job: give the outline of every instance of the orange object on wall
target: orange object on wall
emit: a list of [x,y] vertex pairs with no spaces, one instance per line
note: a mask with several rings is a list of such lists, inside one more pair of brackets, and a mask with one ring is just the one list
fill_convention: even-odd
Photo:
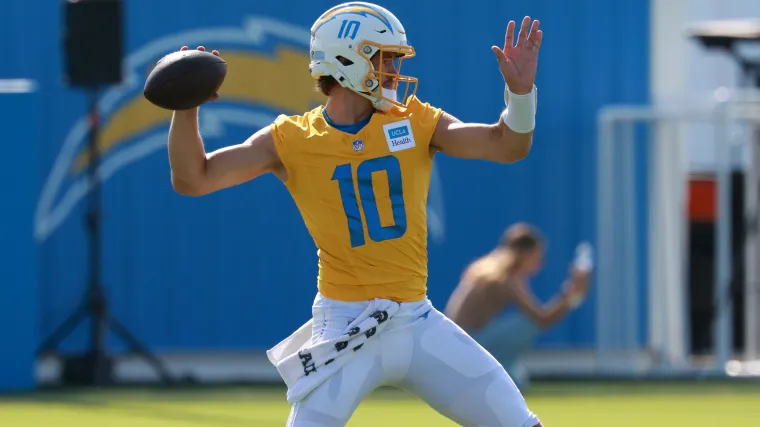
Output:
[[689,219],[692,221],[711,222],[715,220],[717,208],[716,194],[717,192],[715,179],[704,177],[690,178],[689,187],[688,207]]

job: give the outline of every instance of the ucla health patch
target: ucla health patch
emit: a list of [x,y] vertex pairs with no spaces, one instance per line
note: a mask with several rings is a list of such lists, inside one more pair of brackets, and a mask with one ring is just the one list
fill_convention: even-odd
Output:
[[384,125],[383,128],[390,152],[395,152],[412,148],[416,146],[414,137],[409,120],[404,120]]

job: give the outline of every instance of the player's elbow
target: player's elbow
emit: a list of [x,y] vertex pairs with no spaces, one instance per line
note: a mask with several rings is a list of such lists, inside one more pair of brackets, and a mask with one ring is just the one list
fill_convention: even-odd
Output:
[[521,142],[516,144],[512,143],[504,144],[502,150],[498,153],[498,157],[496,160],[501,163],[515,163],[528,157],[531,147],[530,140],[526,143]]
[[500,128],[498,134],[494,136],[497,140],[495,146],[499,148],[493,154],[494,160],[500,163],[513,163],[527,158],[530,152],[532,144],[532,132],[526,133],[519,133],[512,131],[505,126]]
[[172,186],[175,192],[181,195],[194,197],[198,197],[206,194],[208,192],[204,191],[203,185],[178,178],[176,175],[172,174]]
[[526,158],[527,158],[530,152],[530,144],[522,145],[518,147],[514,147],[509,149],[505,155],[505,163],[512,163],[517,162]]
[[527,158],[530,152],[532,145],[533,132],[525,133],[517,133],[508,129],[503,135],[502,146],[504,150],[503,154],[505,162],[510,163],[516,162]]

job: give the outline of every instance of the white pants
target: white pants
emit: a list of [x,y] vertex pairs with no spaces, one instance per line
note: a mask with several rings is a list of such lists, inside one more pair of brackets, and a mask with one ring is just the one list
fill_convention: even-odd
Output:
[[[382,332],[373,340],[369,340],[339,371],[319,386],[304,399],[293,405],[287,424],[288,427],[336,427],[345,425],[363,399],[379,386],[393,386],[415,394],[441,414],[462,426],[483,427],[533,427],[539,423],[538,418],[529,410],[523,397],[505,370],[495,359],[460,328],[431,305],[428,299],[419,302],[404,303]],[[364,310],[368,303],[351,303],[335,301],[318,294],[313,307],[312,344],[341,335],[349,323]],[[430,306],[428,311],[422,309],[424,321],[414,318],[424,305]]]

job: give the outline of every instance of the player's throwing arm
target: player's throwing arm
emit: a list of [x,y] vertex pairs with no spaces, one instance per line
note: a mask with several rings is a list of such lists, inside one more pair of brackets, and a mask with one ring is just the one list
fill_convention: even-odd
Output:
[[190,196],[200,196],[241,184],[268,172],[272,172],[282,180],[286,179],[285,170],[277,154],[270,128],[266,127],[257,132],[242,143],[222,148],[210,153],[206,153],[198,125],[198,109],[205,102],[217,100],[220,96],[219,91],[226,75],[226,63],[215,49],[210,53],[202,46],[191,52],[186,45],[179,50],[161,59],[146,81],[144,95],[154,105],[173,112],[168,141],[168,146],[172,185],[178,193]]

